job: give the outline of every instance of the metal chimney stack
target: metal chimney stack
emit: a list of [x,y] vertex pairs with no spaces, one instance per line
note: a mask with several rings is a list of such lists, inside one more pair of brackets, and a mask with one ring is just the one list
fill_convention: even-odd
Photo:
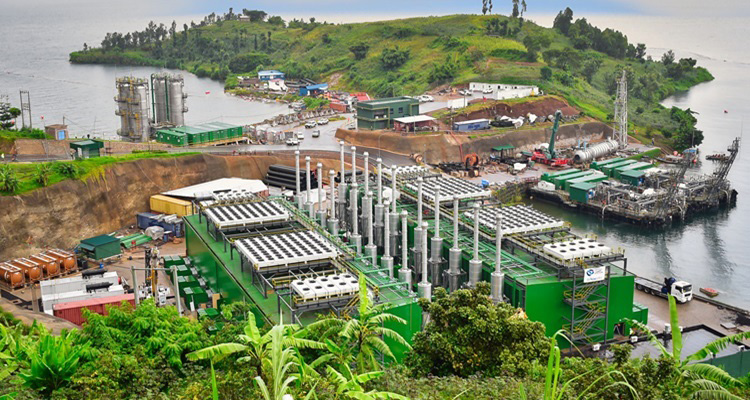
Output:
[[408,215],[407,211],[402,211],[401,215],[402,235],[402,256],[401,267],[399,271],[399,280],[407,283],[410,296],[413,292],[412,285],[412,274],[411,270],[408,266],[408,230],[407,219]]
[[346,202],[347,186],[345,178],[346,169],[345,168],[345,144],[343,140],[340,143],[340,169],[339,171],[340,181],[338,189],[338,196],[337,200],[338,214],[341,219],[341,224],[344,225],[346,224],[346,219],[345,215],[346,211]]
[[361,255],[362,251],[362,239],[358,232],[358,221],[359,217],[358,212],[358,185],[356,181],[353,181],[351,189],[351,200],[350,198],[352,214],[351,215],[351,223],[352,229],[350,237],[352,246],[353,244],[357,255]]
[[496,227],[496,260],[495,270],[491,275],[491,297],[495,303],[503,302],[503,292],[504,274],[502,271],[502,241],[503,237],[502,228],[502,218],[501,209],[497,208]]
[[417,193],[417,224],[414,230],[414,258],[413,262],[415,267],[415,270],[418,269],[421,264],[420,254],[421,250],[422,232],[423,234],[422,227],[423,201],[423,178],[418,176],[417,180],[417,184],[418,188]]
[[[368,243],[365,247],[365,253],[366,257],[370,258],[372,265],[375,266],[377,265],[377,247],[374,242],[373,221],[373,214],[371,208],[367,213],[367,217],[366,222],[367,226],[366,228]],[[371,203],[372,197],[372,192],[367,192],[370,202],[368,202],[368,207]]]
[[323,204],[322,199],[324,194],[323,189],[323,181],[322,177],[323,171],[323,164],[319,162],[317,165],[317,173],[318,189],[317,196],[318,204],[317,219],[319,222],[321,227],[325,230],[327,226],[326,221],[327,214],[323,208]]
[[369,155],[368,151],[363,153],[364,159],[364,190],[365,194],[369,193]]
[[[393,266],[394,268],[394,260],[391,255],[390,248],[390,227],[389,218],[385,218],[384,223],[384,237],[387,238],[384,242],[384,253],[381,259],[381,267],[388,270],[388,274],[389,278],[393,279],[394,275]],[[385,209],[388,209],[389,204],[388,200],[384,203]]]
[[461,273],[460,264],[461,266],[461,251],[458,238],[459,232],[459,200],[458,196],[453,196],[453,245],[449,252],[449,268],[448,273],[449,279],[448,286],[450,291],[452,292],[459,289],[459,280]]
[[314,218],[313,211],[313,204],[311,200],[311,169],[310,163],[311,165],[311,160],[310,156],[305,156],[306,168],[306,200],[305,207],[310,218]]
[[352,146],[351,148],[352,158],[352,166],[351,164],[352,170],[351,181],[352,183],[357,181],[356,168],[356,146]]
[[335,203],[337,203],[335,185],[335,172],[332,168],[329,172],[330,194],[330,205],[328,223],[328,229],[331,234],[337,235],[339,230],[339,222],[337,217],[336,219],[336,208]]
[[482,267],[482,262],[479,258],[479,213],[480,207],[479,203],[474,203],[474,230],[473,253],[473,258],[469,264],[469,287],[474,287],[479,281],[481,277]]
[[377,164],[377,184],[376,189],[377,203],[375,206],[374,216],[375,236],[375,245],[379,247],[383,246],[383,226],[384,210],[383,203],[382,180],[382,162],[381,158],[377,158],[376,162]]
[[428,280],[428,264],[426,256],[427,252],[427,242],[428,242],[426,233],[428,228],[428,224],[424,221],[421,227],[423,232],[421,247],[422,258],[421,262],[422,278],[421,282],[418,285],[418,293],[420,298],[431,299],[431,294],[432,284]]
[[431,239],[431,255],[430,259],[431,273],[431,280],[433,286],[441,286],[441,266],[443,262],[442,256],[443,240],[440,234],[440,186],[438,185],[435,190],[434,211],[434,235]]
[[296,188],[295,197],[297,201],[297,205],[298,209],[303,210],[303,200],[301,192],[300,166],[300,153],[297,149],[294,154],[295,154],[295,172]]
[[398,253],[398,241],[397,241],[399,221],[399,214],[397,213],[396,194],[396,166],[391,166],[391,187],[392,185],[391,194],[391,211],[389,216],[390,220],[390,224],[392,232],[390,240],[391,240],[391,246],[394,256]]

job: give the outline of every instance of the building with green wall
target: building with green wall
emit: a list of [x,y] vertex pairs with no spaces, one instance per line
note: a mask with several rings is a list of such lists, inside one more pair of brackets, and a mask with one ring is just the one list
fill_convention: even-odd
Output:
[[394,119],[411,116],[419,115],[419,100],[412,98],[404,96],[400,97],[387,98],[358,102],[355,107],[357,112],[357,125],[358,129],[378,130],[385,129],[392,129],[394,125]]

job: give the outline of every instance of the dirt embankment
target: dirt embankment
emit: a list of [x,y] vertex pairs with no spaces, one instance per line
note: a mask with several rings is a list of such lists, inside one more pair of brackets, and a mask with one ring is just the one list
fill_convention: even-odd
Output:
[[[216,156],[205,154],[173,158],[147,159],[112,165],[101,179],[87,181],[66,181],[19,196],[0,196],[0,260],[25,256],[49,247],[72,248],[85,238],[114,231],[124,226],[135,224],[136,213],[149,210],[149,198],[154,194],[224,177],[237,177],[251,179],[262,179],[271,164],[294,165],[294,155]],[[330,159],[314,159],[314,163],[323,162],[325,171],[338,165],[335,155]]]
[[[478,119],[493,119],[500,116],[507,116],[513,118],[524,116],[525,117],[530,113],[539,116],[546,116],[553,115],[557,110],[561,110],[564,116],[575,116],[580,114],[580,111],[567,103],[564,99],[551,96],[546,96],[542,98],[532,99],[528,101],[520,102],[487,101],[485,107],[466,113],[460,113],[453,118],[457,122]],[[480,99],[469,103],[473,105],[484,101]]]
[[[517,151],[530,151],[541,143],[549,141],[551,130],[547,128],[515,131],[493,136],[471,138],[467,135],[453,135],[445,133],[431,134],[412,134],[381,131],[352,131],[341,129],[337,130],[336,137],[358,146],[379,148],[403,155],[422,154],[425,162],[433,164],[443,162],[460,161],[465,154],[477,153],[481,158],[490,154],[492,147],[510,144],[516,147]],[[588,123],[564,125],[559,128],[556,142],[559,147],[568,147],[576,144],[578,140],[598,141],[603,139],[611,134],[611,128],[601,122],[586,122]]]

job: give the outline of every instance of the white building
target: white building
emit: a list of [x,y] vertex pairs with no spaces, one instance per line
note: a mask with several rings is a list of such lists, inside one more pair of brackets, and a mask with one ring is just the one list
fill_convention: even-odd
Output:
[[288,89],[283,79],[272,79],[267,82],[267,86],[270,91],[279,92],[286,92]]
[[537,86],[517,85],[473,82],[469,86],[469,91],[480,91],[478,92],[492,91],[492,93],[487,93],[485,97],[497,100],[502,100],[516,98],[520,98],[539,95],[540,91]]

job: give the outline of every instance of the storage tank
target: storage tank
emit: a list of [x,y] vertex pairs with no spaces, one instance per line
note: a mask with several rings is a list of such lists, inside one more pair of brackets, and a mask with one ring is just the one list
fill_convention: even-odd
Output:
[[8,263],[0,263],[0,280],[12,288],[16,288],[22,286],[25,282],[24,274],[22,270],[15,266]]
[[165,75],[161,74],[154,74],[151,79],[152,85],[152,102],[154,109],[154,113],[153,117],[156,124],[160,124],[169,122],[169,117],[167,111],[167,81]]
[[48,277],[57,276],[60,272],[59,261],[51,257],[47,256],[43,254],[33,255],[29,257],[30,260],[38,263],[42,268],[45,276]]
[[576,163],[586,163],[603,156],[614,153],[619,147],[618,143],[614,140],[608,139],[607,141],[591,146],[584,150],[579,150],[574,153],[573,162]]
[[77,269],[77,260],[75,254],[63,250],[57,249],[49,250],[44,253],[44,255],[54,258],[58,260],[62,272],[68,272]]
[[184,126],[184,114],[187,110],[185,103],[185,99],[187,96],[184,92],[184,78],[179,74],[178,76],[171,76],[169,80],[169,103],[168,105],[170,122],[176,126]]
[[25,258],[10,261],[11,264],[23,270],[25,277],[28,282],[34,282],[38,281],[42,279],[43,275],[42,267],[37,263]]

